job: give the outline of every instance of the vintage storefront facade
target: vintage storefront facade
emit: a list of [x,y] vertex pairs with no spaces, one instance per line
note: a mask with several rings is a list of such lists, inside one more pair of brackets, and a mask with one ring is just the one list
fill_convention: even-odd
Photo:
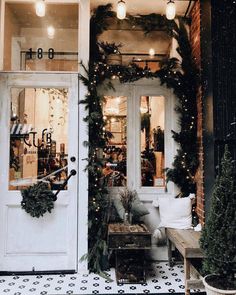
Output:
[[[87,261],[79,259],[88,252],[88,171],[85,170],[88,156],[88,146],[83,143],[88,140],[88,124],[83,120],[89,112],[81,102],[88,94],[88,89],[77,75],[87,75],[80,62],[87,67],[89,60],[90,22],[91,10],[102,4],[107,4],[102,1],[76,0],[46,0],[46,16],[36,16],[34,1],[1,0],[0,31],[0,149],[1,161],[0,184],[0,272],[63,271],[69,272],[88,269]],[[112,81],[114,88],[107,89],[103,84],[99,89],[99,93],[104,97],[103,112],[103,119],[107,121],[106,130],[114,136],[103,151],[104,157],[109,165],[104,166],[104,174],[111,194],[117,194],[120,187],[134,188],[150,213],[143,219],[153,233],[160,221],[158,209],[153,206],[153,202],[162,197],[176,196],[179,190],[173,182],[166,183],[163,169],[172,165],[179,145],[172,138],[172,130],[178,130],[178,115],[175,110],[177,99],[172,89],[168,88],[157,78],[152,79],[142,78],[135,82],[121,83],[114,77]],[[212,104],[209,93],[212,69],[207,69],[209,63],[205,65],[202,61],[211,58],[211,53],[204,51],[203,42],[211,42],[209,34],[202,29],[208,26],[205,19],[209,11],[209,6],[201,13],[201,9],[207,6],[208,1],[179,1],[179,13],[182,17],[186,14],[193,20],[189,27],[190,41],[196,65],[201,72],[201,80],[197,95],[197,108],[198,112],[197,133],[199,160],[199,167],[195,177],[197,185],[197,213],[203,225],[205,220],[205,203],[209,207],[211,189],[214,177],[214,161],[218,161],[222,152],[218,143],[218,151],[214,141]],[[121,53],[123,65],[132,61],[145,69],[145,65],[153,71],[157,70],[164,58],[178,57],[176,40],[163,31],[156,31],[147,36],[139,29],[133,29],[128,24],[114,23],[99,37],[99,41],[122,43]],[[51,214],[47,213],[41,218],[33,218],[21,208],[21,190],[38,179],[50,182],[52,189],[56,191],[69,175],[73,171],[67,185],[60,193]],[[167,246],[158,246],[153,243],[150,255],[153,260],[167,260]],[[138,5],[134,8],[130,7],[130,13],[135,15],[155,13],[153,6]],[[152,147],[153,160],[152,165],[153,171],[146,172],[149,164],[144,158],[147,145]],[[221,143],[225,143],[225,135],[222,135]],[[227,122],[234,121],[232,116]],[[145,116],[148,111],[148,122]],[[148,50],[153,48],[154,54]]]

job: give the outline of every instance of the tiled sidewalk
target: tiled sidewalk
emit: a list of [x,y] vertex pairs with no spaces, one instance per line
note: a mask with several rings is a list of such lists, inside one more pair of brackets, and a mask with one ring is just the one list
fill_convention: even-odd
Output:
[[[147,276],[147,282],[143,284],[117,284],[115,280],[115,270],[112,268],[108,275],[115,281],[111,282],[95,274],[82,274],[80,273],[72,275],[71,274],[65,275],[50,275],[4,276],[0,276],[0,295],[44,295],[87,294],[135,294],[139,293],[146,294],[181,293],[184,293],[183,269],[183,265],[177,265],[170,268],[166,262],[151,263]],[[199,292],[202,290],[191,290],[194,292]]]

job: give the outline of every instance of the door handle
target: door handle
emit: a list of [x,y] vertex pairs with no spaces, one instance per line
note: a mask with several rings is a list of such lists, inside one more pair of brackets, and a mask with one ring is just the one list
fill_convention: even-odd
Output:
[[72,169],[70,172],[69,176],[68,176],[62,185],[62,186],[60,189],[59,188],[55,194],[55,199],[57,199],[57,196],[62,189],[66,186],[68,182],[71,177],[76,175],[77,173],[75,169]]

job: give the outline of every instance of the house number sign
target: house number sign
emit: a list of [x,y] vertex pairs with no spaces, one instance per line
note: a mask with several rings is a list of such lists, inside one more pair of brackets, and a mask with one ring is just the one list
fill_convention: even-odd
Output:
[[47,53],[48,54],[48,58],[51,59],[53,59],[55,54],[55,52],[53,48],[49,48],[48,51],[49,52],[44,52],[42,48],[38,48],[37,51],[33,51],[32,48],[30,48],[27,53],[29,57],[29,59],[32,59],[33,58],[33,54],[36,54],[36,58],[38,59],[42,59],[44,57],[44,53]]

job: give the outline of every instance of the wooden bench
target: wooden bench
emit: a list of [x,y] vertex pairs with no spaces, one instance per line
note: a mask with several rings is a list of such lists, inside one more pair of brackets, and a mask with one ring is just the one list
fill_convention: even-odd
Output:
[[194,265],[192,265],[193,260],[199,259],[203,259],[203,253],[199,245],[200,232],[197,232],[193,230],[183,230],[167,228],[166,230],[168,249],[168,255],[170,267],[172,264],[172,243],[176,247],[183,257],[184,259],[184,265],[185,287],[185,294],[188,295],[190,294],[190,289],[194,289],[203,287],[202,281],[198,279],[190,280],[190,267]]

